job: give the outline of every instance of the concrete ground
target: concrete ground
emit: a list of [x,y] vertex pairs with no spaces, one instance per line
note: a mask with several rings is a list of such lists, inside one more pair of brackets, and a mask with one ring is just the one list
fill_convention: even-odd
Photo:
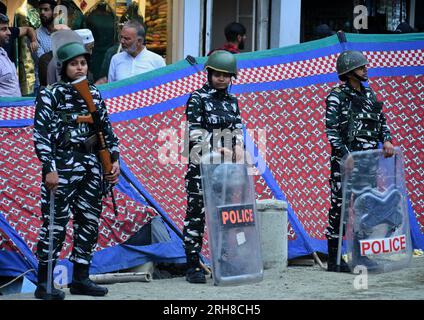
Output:
[[[178,300],[182,301],[199,300],[347,300],[424,300],[424,256],[413,257],[410,267],[404,269],[381,274],[359,274],[361,275],[326,272],[317,265],[306,267],[302,266],[290,266],[283,272],[274,268],[265,270],[263,281],[258,283],[233,286],[214,286],[212,278],[208,278],[207,284],[190,284],[182,277],[154,280],[147,282],[135,282],[111,284],[107,285],[109,292],[107,296],[100,298],[69,294],[69,289],[65,289],[67,300]],[[0,300],[34,300],[32,293],[1,295]]]

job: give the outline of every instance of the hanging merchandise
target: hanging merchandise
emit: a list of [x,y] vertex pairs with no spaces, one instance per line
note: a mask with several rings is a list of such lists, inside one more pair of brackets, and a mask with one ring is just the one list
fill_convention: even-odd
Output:
[[91,66],[91,70],[95,81],[99,79],[101,68],[106,51],[116,43],[118,38],[117,29],[118,28],[117,17],[110,5],[104,0],[100,0],[86,13],[86,27],[92,31],[95,41],[95,43],[92,55]]
[[78,0],[77,2],[79,6],[79,7],[83,12],[87,9],[88,3],[84,0]]
[[146,44],[148,49],[161,55],[164,56],[166,55],[167,43],[167,35],[168,31],[167,28],[168,22],[167,18],[168,14],[168,0],[150,0],[146,2],[146,11],[145,24],[147,25],[148,31],[146,34]]
[[136,2],[132,2],[128,7],[124,7],[125,11],[122,12],[122,14],[118,14],[118,6],[117,4],[116,11],[118,16],[120,16],[120,23],[124,23],[126,21],[131,20],[135,20],[142,24],[145,28],[144,19],[139,13],[139,4]]
[[[23,96],[33,94],[36,84],[36,78],[34,64],[35,55],[32,55],[28,47],[25,37],[21,37],[18,39],[17,62],[19,80],[21,92]],[[28,26],[37,29],[41,24],[37,7],[39,3],[35,0],[29,0],[23,2],[21,6],[15,11],[14,26],[19,27],[26,27]]]
[[[127,1],[125,0],[116,0],[115,5],[115,12],[118,17],[120,17],[125,14],[125,12],[127,8]],[[133,5],[134,1],[133,3],[132,2],[130,6]]]

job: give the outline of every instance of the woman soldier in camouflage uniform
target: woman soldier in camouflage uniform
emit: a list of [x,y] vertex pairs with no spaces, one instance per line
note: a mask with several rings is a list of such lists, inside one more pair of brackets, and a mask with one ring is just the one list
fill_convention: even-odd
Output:
[[[329,210],[329,224],[325,232],[328,242],[328,271],[350,272],[347,264],[342,259],[339,269],[336,264],[342,203],[341,168],[341,158],[353,151],[359,151],[377,149],[379,141],[383,143],[383,150],[388,157],[394,154],[390,131],[386,123],[386,118],[382,110],[382,103],[377,101],[374,91],[369,87],[364,87],[363,82],[368,80],[367,73],[368,60],[361,52],[348,50],[339,54],[336,67],[340,80],[345,83],[332,89],[326,100],[326,133],[331,146],[331,172],[330,176],[331,200],[331,206]],[[346,162],[349,163],[349,157]]]
[[[66,227],[72,211],[74,231],[74,246],[69,260],[73,262],[73,278],[70,287],[70,293],[98,296],[106,296],[108,289],[97,285],[89,279],[89,270],[93,250],[97,242],[99,219],[102,209],[102,167],[97,155],[97,149],[94,128],[88,122],[76,123],[78,115],[88,115],[88,108],[81,96],[69,83],[86,75],[90,56],[81,43],[72,42],[62,45],[57,51],[57,56],[61,65],[61,81],[40,91],[37,97],[34,124],[35,151],[42,164],[41,207],[43,223],[37,248],[37,254],[39,262],[38,273],[38,284],[34,297],[42,299],[64,299],[65,293],[53,287],[50,295],[47,291],[49,240],[50,193],[54,191],[53,266],[58,257],[65,239]],[[104,134],[112,158],[113,168],[111,175],[105,177],[110,184],[117,184],[120,171],[118,141],[112,130],[105,105],[97,88],[90,84],[90,91],[98,111]]]
[[[183,232],[185,249],[188,267],[186,275],[186,280],[191,283],[206,283],[206,278],[200,267],[199,256],[202,246],[205,223],[205,211],[203,199],[200,169],[200,162],[201,152],[208,152],[215,151],[230,155],[234,153],[236,160],[242,159],[244,147],[241,118],[237,98],[228,93],[228,88],[234,75],[236,78],[237,68],[235,56],[227,51],[219,50],[210,55],[205,65],[208,75],[208,82],[201,88],[192,93],[187,103],[186,112],[189,134],[189,164],[186,176],[187,202],[187,208]],[[221,140],[220,136],[226,137]]]

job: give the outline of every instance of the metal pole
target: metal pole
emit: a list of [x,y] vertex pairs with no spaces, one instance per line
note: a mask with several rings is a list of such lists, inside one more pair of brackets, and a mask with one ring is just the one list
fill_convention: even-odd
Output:
[[47,295],[51,295],[52,291],[52,287],[53,279],[52,280],[53,272],[53,243],[54,237],[53,233],[54,227],[54,212],[55,196],[55,192],[54,190],[50,190],[50,200],[49,221],[48,231],[49,233],[48,258],[47,279]]
[[[342,208],[340,217],[339,232],[338,245],[337,256],[336,261],[337,271],[340,272],[341,266],[340,268],[341,262],[343,237],[343,233],[345,225],[344,223],[345,217],[345,212],[349,206],[342,200]],[[342,175],[341,183],[342,187],[342,195],[343,193],[342,199],[348,201],[346,197],[349,197],[349,203],[353,201],[353,197],[349,190],[345,190],[350,188],[351,175],[354,168],[351,168],[349,172],[344,171],[344,176]],[[347,159],[342,159],[341,165],[345,166],[344,165]],[[344,186],[342,185],[346,182]]]
[[319,264],[320,268],[326,270],[326,269],[319,257],[317,253],[315,252],[312,253],[312,254],[315,261]]

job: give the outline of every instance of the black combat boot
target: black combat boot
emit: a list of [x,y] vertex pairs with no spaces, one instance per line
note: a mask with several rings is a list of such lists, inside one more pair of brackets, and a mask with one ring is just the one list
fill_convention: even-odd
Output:
[[96,284],[96,283],[89,279],[89,269],[90,265],[86,264],[74,263],[73,266],[73,275],[72,282],[70,286],[70,290],[71,294],[81,295],[98,296],[104,296],[108,293],[108,289],[106,287],[102,287]]
[[206,283],[206,278],[204,273],[200,265],[200,263],[198,255],[187,254],[187,262],[186,281],[187,281],[191,283]]
[[[65,296],[65,292],[55,288],[54,285],[53,279],[53,275],[52,274],[51,294],[47,293],[47,284],[48,266],[44,264],[39,264],[38,269],[38,278],[37,287],[34,293],[35,298],[39,299],[48,300],[64,300]],[[52,269],[54,270],[54,265]]]
[[350,269],[346,262],[342,259],[341,258],[340,265],[337,265],[338,242],[338,239],[328,239],[328,254],[327,267],[327,271],[338,272],[350,272]]

